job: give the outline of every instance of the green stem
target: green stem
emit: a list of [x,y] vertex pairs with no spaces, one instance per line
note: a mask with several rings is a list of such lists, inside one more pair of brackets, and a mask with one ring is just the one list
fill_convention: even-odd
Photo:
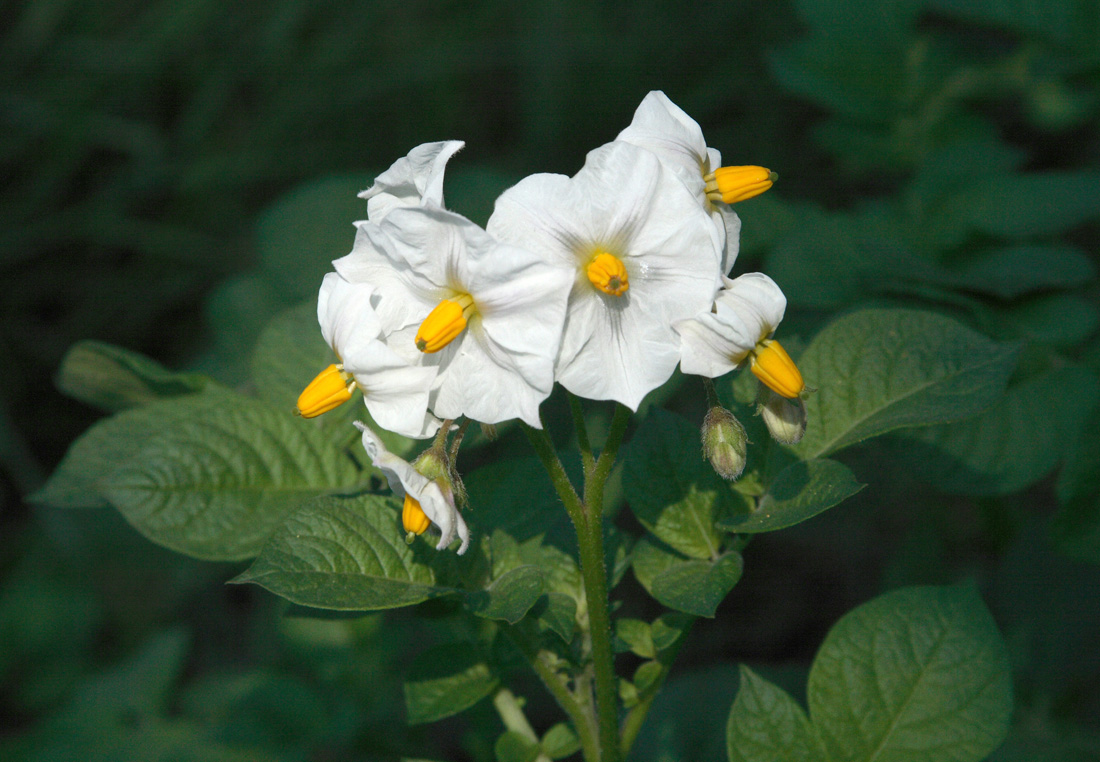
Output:
[[595,463],[588,438],[587,429],[582,406],[579,398],[571,394],[567,394],[569,401],[582,459],[584,474],[587,479],[593,468]]
[[504,631],[525,657],[544,685],[570,719],[577,733],[585,762],[599,762],[600,756],[596,730],[592,719],[569,690],[562,676],[549,666],[538,651],[516,626],[504,626]]
[[523,430],[549,476],[553,485],[574,523],[584,510],[583,506],[558,457],[551,440],[545,429],[545,424],[543,430],[535,429],[526,424],[521,422],[521,426]]

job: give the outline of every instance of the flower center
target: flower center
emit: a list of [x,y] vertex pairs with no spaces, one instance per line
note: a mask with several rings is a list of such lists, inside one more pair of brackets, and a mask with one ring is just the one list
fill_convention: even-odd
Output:
[[324,369],[303,391],[298,398],[295,413],[305,418],[316,417],[337,407],[351,398],[356,382],[350,374],[345,372],[342,365],[334,364]]
[[622,261],[613,255],[603,250],[598,250],[587,266],[586,273],[589,280],[597,289],[611,296],[622,296],[629,288],[629,281],[628,274]]
[[707,198],[713,202],[719,201],[730,204],[749,199],[766,191],[778,180],[778,174],[760,166],[729,166],[719,168],[704,176]]
[[468,294],[460,294],[448,299],[442,300],[421,323],[415,338],[416,347],[423,353],[434,353],[440,351],[461,334],[474,310],[473,298]]
[[751,370],[764,385],[783,397],[790,399],[798,398],[806,388],[800,371],[783,347],[776,340],[766,339],[758,343],[751,354]]
[[424,533],[430,525],[430,521],[420,505],[419,501],[406,493],[402,514],[402,520],[403,526],[407,533],[406,541],[411,543],[414,536]]

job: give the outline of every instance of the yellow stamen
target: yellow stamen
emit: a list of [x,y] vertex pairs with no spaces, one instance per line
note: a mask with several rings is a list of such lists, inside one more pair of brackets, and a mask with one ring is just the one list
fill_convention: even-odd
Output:
[[403,526],[407,533],[414,535],[419,535],[425,532],[430,525],[430,520],[423,510],[418,500],[407,494],[406,494],[403,507],[402,516],[402,520]]
[[428,353],[438,352],[459,336],[466,327],[468,319],[474,311],[473,298],[468,294],[462,294],[451,298],[442,300],[422,322],[415,337],[416,346],[421,352]]
[[768,190],[778,179],[778,174],[760,166],[729,166],[720,168],[704,176],[707,198],[713,201],[722,201],[728,205],[754,197]]
[[628,274],[622,261],[610,253],[598,249],[596,254],[587,266],[586,274],[591,283],[597,288],[608,295],[621,296],[629,289],[629,283]]
[[751,370],[764,385],[783,397],[790,399],[798,398],[806,388],[801,373],[784,348],[776,340],[766,339],[756,345],[751,361]]
[[324,369],[303,391],[298,398],[295,413],[305,418],[316,417],[337,407],[351,398],[356,383],[349,373],[344,372],[342,365],[333,364]]

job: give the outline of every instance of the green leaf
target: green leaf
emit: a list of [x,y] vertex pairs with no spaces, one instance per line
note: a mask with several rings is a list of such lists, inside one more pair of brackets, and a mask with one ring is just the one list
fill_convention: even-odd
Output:
[[1066,463],[1058,479],[1057,492],[1061,506],[1051,523],[1052,539],[1059,551],[1072,558],[1093,563],[1100,563],[1100,469],[1096,468],[1100,460],[1100,408],[1096,408],[1084,423],[1075,442],[1068,449]]
[[1008,238],[1018,238],[1062,233],[1100,215],[1100,174],[1088,172],[1052,172],[1046,173],[985,176],[947,198],[929,219],[928,234],[938,248],[945,249],[960,244],[969,233],[979,233]]
[[541,749],[545,754],[553,759],[559,759],[570,756],[580,750],[580,744],[579,739],[573,729],[566,723],[558,723],[550,728],[542,738],[540,742]]
[[694,620],[691,616],[675,612],[668,612],[660,616],[651,625],[651,635],[654,647],[658,653],[675,644],[688,630]]
[[196,393],[212,382],[208,377],[195,373],[177,373],[142,355],[123,348],[96,341],[82,341],[72,346],[61,361],[56,381],[58,388],[67,395],[93,406],[112,412],[148,404],[157,400]]
[[257,220],[256,233],[261,268],[287,298],[296,301],[315,297],[324,275],[332,269],[331,262],[351,251],[355,236],[354,221],[366,218],[367,203],[357,197],[358,192],[372,184],[366,175],[326,177],[301,186],[289,192],[267,208]]
[[274,529],[301,504],[312,497],[357,484],[362,478],[350,459],[315,426],[254,400],[239,398],[200,414],[182,418],[145,439],[140,451],[101,480],[101,493],[140,531],[154,541],[185,554],[211,560],[238,560],[254,556]]
[[856,312],[837,319],[816,336],[798,362],[807,384],[819,389],[807,399],[808,431],[794,451],[808,461],[897,428],[946,422],[968,417],[985,409],[1001,393],[1016,363],[1019,346],[995,343],[951,319],[928,311],[875,309]]
[[836,461],[825,458],[793,463],[781,471],[760,499],[757,509],[749,516],[736,516],[719,524],[720,528],[737,533],[758,533],[772,531],[792,526],[815,516],[857,493],[866,485],[857,482],[850,469]]
[[822,743],[803,710],[785,691],[757,675],[747,667],[741,665],[739,688],[727,722],[727,741],[729,762],[775,762],[779,760],[804,760],[808,762],[823,761],[825,757]]
[[490,619],[503,620],[513,624],[522,619],[543,594],[546,586],[545,574],[540,567],[532,565],[524,565],[512,569],[493,581],[488,588],[467,594],[465,604],[468,609],[479,616]]
[[714,523],[733,513],[737,503],[726,483],[716,475],[702,455],[699,431],[680,416],[655,408],[649,414],[629,444],[623,470],[623,492],[632,510],[642,524],[661,540],[689,557],[707,559],[717,557],[723,538]]
[[666,551],[644,537],[635,546],[633,557],[633,568],[636,577],[649,594],[665,606],[696,616],[713,617],[717,607],[739,580],[743,569],[743,559],[738,552],[729,552],[712,561],[686,559],[672,551]]
[[420,542],[408,546],[400,529],[400,507],[394,499],[371,495],[352,497],[327,496],[315,499],[287,519],[271,537],[254,563],[232,582],[253,582],[295,603],[310,607],[343,610],[378,610],[411,605],[456,591],[436,584],[436,573],[431,564],[439,559],[435,550]]
[[234,405],[244,398],[214,386],[199,394],[188,395],[127,410],[97,422],[74,442],[45,485],[27,499],[37,503],[65,508],[97,508],[111,505],[101,492],[104,481],[113,471],[131,459],[141,454],[147,441],[164,431],[192,418],[208,416],[228,405]]
[[1011,299],[1031,292],[1049,289],[1068,288],[1084,285],[1096,277],[1096,268],[1089,256],[1078,247],[1062,244],[1029,244],[984,250],[961,261],[952,262],[948,271],[950,281],[957,286],[981,293],[991,294],[1004,299]]
[[1016,492],[1047,475],[1062,458],[1083,417],[1095,407],[1100,396],[1100,380],[1088,370],[1075,367],[1065,367],[1047,371],[1010,387],[1005,395],[988,411],[969,420],[905,433],[898,438],[899,446],[894,448],[905,461],[911,463],[918,474],[943,491],[973,495],[996,495]]
[[464,711],[492,693],[500,683],[474,643],[452,643],[431,648],[417,655],[405,683],[404,690],[408,724],[413,725],[436,721]]
[[1060,293],[1034,297],[1013,305],[1004,312],[1006,318],[1019,329],[1021,336],[1037,343],[1068,347],[1081,343],[1093,333],[1100,319],[1100,314],[1090,301],[1076,295]]
[[653,659],[656,655],[650,624],[641,620],[623,617],[616,620],[614,624],[616,640],[616,650],[620,652],[630,651],[645,659]]
[[541,598],[532,609],[532,613],[536,618],[542,628],[548,629],[556,634],[566,643],[572,642],[576,625],[577,603],[573,596],[563,593],[551,591]]
[[505,731],[497,740],[494,745],[494,754],[497,762],[533,762],[538,757],[541,750],[538,744],[519,732],[513,731]]
[[471,505],[477,513],[479,526],[493,530],[501,530],[519,542],[537,538],[555,547],[576,554],[575,532],[541,463],[534,456],[512,459],[502,459],[477,469],[463,477]]
[[978,762],[999,745],[1007,733],[1012,710],[1012,683],[1006,648],[989,613],[976,593],[969,587],[941,588],[906,588],[882,596],[850,612],[832,628],[815,659],[807,682],[811,717],[832,759],[872,759],[882,762],[933,759],[948,762]]

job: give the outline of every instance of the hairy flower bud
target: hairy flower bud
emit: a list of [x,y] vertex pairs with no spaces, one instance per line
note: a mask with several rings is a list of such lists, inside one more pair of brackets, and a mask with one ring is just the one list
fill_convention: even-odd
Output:
[[708,411],[705,417],[701,432],[704,457],[708,459],[718,475],[727,480],[736,480],[741,474],[746,464],[747,436],[744,428],[729,410],[716,405]]
[[805,407],[800,398],[788,399],[762,386],[758,408],[758,413],[762,418],[772,438],[781,444],[790,445],[797,444],[804,436],[807,426],[807,419]]

